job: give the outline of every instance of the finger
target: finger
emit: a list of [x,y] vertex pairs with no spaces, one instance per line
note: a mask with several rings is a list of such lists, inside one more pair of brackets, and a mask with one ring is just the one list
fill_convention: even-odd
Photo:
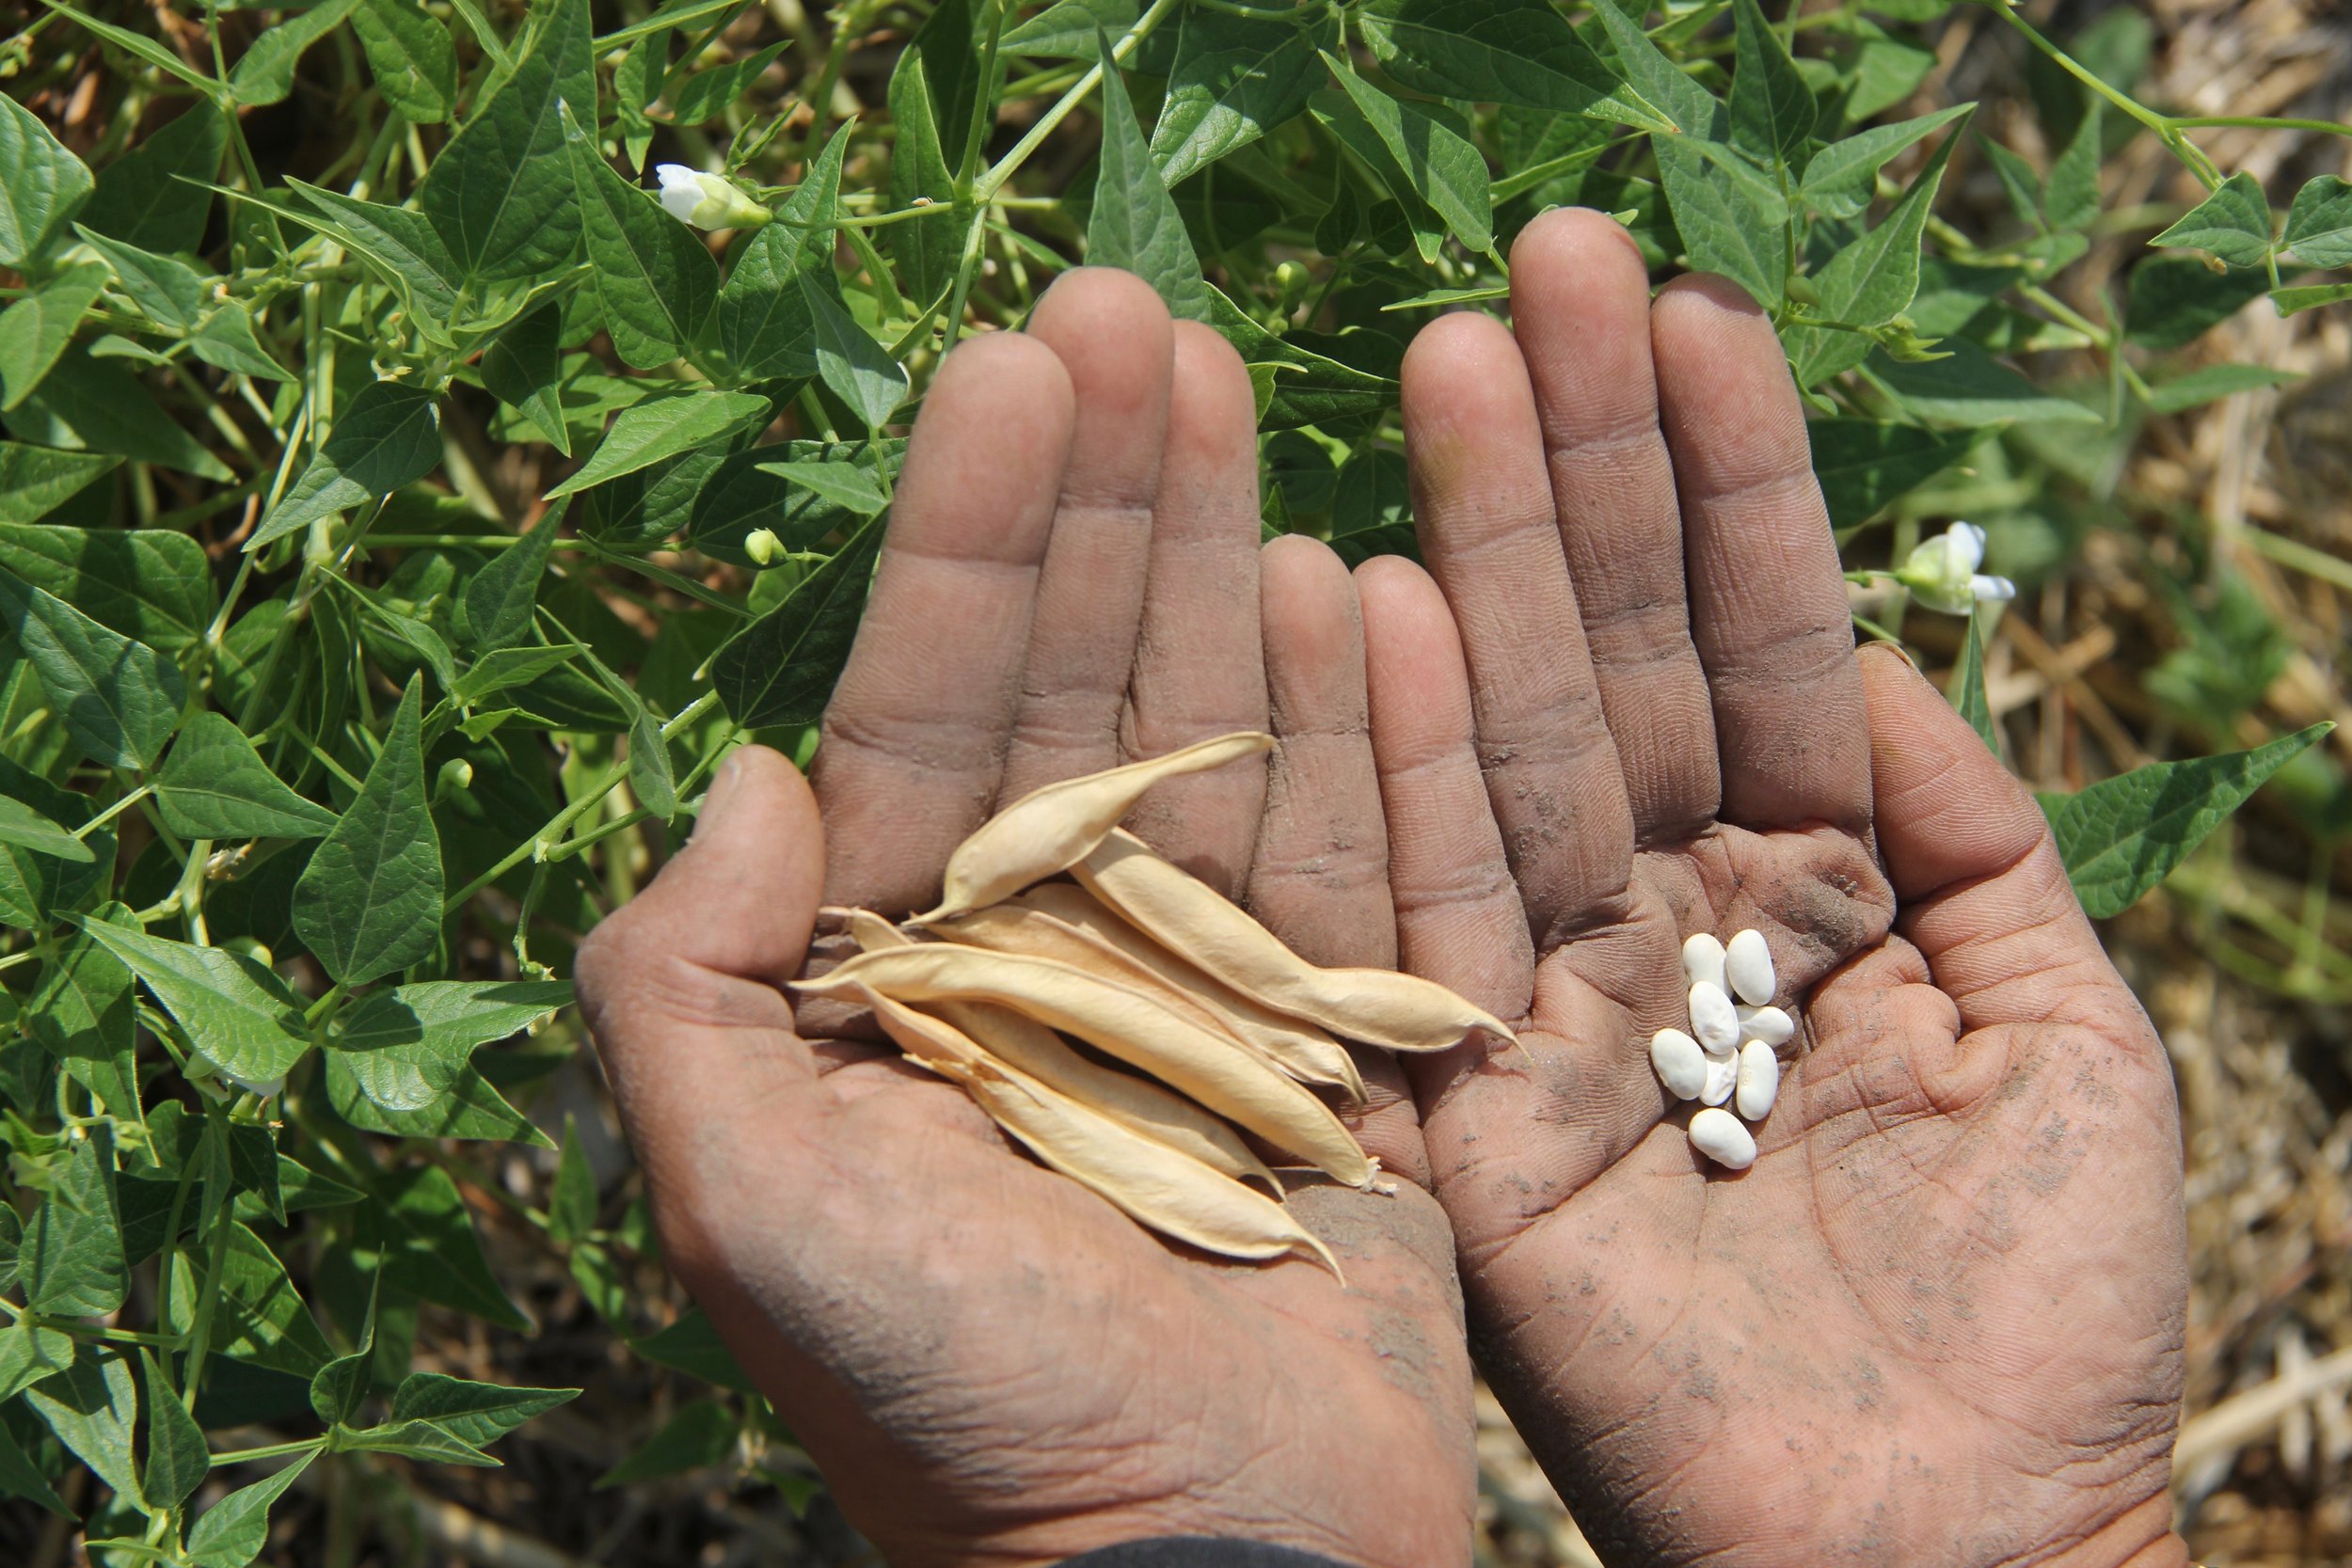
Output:
[[1168,313],[1153,288],[1130,273],[1092,266],[1066,273],[1051,286],[1033,315],[1027,331],[1059,356],[1074,389],[1075,422],[1039,585],[1016,720],[999,793],[1008,801],[1049,783],[1119,765],[1120,729],[1141,614],[1173,370],[1173,336]]
[[1070,378],[1050,348],[1023,335],[996,334],[968,341],[942,363],[911,440],[872,593],[850,656],[829,705],[812,778],[832,834],[827,901],[900,912],[934,900],[948,853],[987,815],[997,788],[1031,629],[1033,598],[1073,422]]
[[1398,942],[1388,883],[1388,843],[1366,707],[1364,632],[1354,579],[1330,547],[1305,536],[1288,534],[1262,549],[1263,638],[1273,731],[1278,738],[1248,892],[1249,908],[1298,954],[1317,965],[1393,968]]
[[1534,945],[1483,777],[1475,743],[1469,673],[1451,614],[1436,582],[1419,567],[1399,557],[1375,557],[1356,572],[1366,637],[1368,705],[1390,848],[1390,883],[1394,903],[1399,955],[1405,970],[1442,984],[1507,1022],[1527,1016],[1534,984]]
[[1623,226],[1604,214],[1568,208],[1541,215],[1521,231],[1512,249],[1511,293],[1515,335],[1530,373],[1542,432],[1551,499],[1589,653],[1640,840],[1645,843],[1685,838],[1713,818],[1720,795],[1713,724],[1706,678],[1691,636],[1684,578],[1682,526],[1671,460],[1660,424],[1650,331],[1650,292],[1641,254]]
[[[1158,755],[1216,734],[1265,727],[1268,703],[1261,639],[1258,554],[1260,537],[1254,392],[1239,356],[1213,329],[1182,322],[1175,328],[1174,372],[1161,482],[1154,511],[1147,588],[1125,724],[1124,751],[1129,759]],[[1265,769],[1246,762],[1156,785],[1134,812],[1130,825],[1163,853],[1230,895],[1240,891],[1263,808]]]
[[1865,649],[1860,665],[1867,701],[1877,838],[1900,908],[1899,927],[1925,956],[1936,984],[1957,1005],[1963,1028],[2060,1020],[2113,1029],[2140,1018],[2137,1003],[2108,960],[2069,882],[2046,821],[2031,798],[1962,718],[1901,656],[1890,649]]
[[[1317,965],[1394,968],[1398,947],[1387,873],[1387,835],[1369,729],[1362,623],[1353,578],[1330,547],[1306,536],[1287,535],[1266,544],[1261,553],[1264,650],[1273,733],[1278,738],[1248,888],[1251,911],[1297,953]],[[1389,1052],[1359,1051],[1368,1101],[1348,1118],[1364,1147],[1387,1168],[1425,1183],[1426,1161],[1403,1070]]]
[[654,1192],[675,1196],[686,1211],[705,1184],[705,1155],[737,1133],[773,1141],[810,1096],[822,1094],[809,1052],[796,1037],[785,984],[799,972],[808,944],[824,874],[826,840],[812,790],[787,760],[764,747],[736,751],[718,769],[691,839],[642,894],[601,922],[580,949],[577,970],[580,1004]]
[[1864,709],[1843,578],[1828,517],[1813,473],[1801,405],[1773,327],[1737,287],[1719,277],[1689,277],[1667,286],[1654,307],[1652,333],[1661,402],[1684,520],[1692,631],[1711,689],[1725,820],[1755,828],[1819,821],[1857,828],[1867,820],[1870,788]]
[[1488,317],[1468,313],[1442,318],[1418,334],[1402,370],[1404,415],[1417,531],[1459,635],[1474,709],[1476,752],[1530,925],[1543,946],[1612,914],[1626,887],[1633,854],[1631,815],[1583,635],[1544,469],[1542,438],[1525,367],[1509,332]]

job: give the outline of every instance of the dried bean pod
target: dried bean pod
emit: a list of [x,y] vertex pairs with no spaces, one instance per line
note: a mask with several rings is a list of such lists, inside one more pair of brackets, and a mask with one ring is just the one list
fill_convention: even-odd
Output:
[[1274,737],[1261,732],[1238,732],[1204,740],[1161,756],[1042,786],[1021,798],[985,822],[958,847],[946,868],[942,904],[915,919],[919,925],[934,922],[997,902],[1030,883],[1064,870],[1091,851],[1152,786],[1166,779],[1207,770],[1272,749]]
[[1183,954],[1210,975],[1272,1010],[1310,1021],[1341,1037],[1395,1051],[1443,1051],[1480,1028],[1516,1044],[1517,1037],[1505,1024],[1440,985],[1393,971],[1350,968],[1321,969],[1306,962],[1246,912],[1198,879],[1158,856],[1134,835],[1115,832],[1071,871],[1088,891],[1161,944]]
[[1151,1229],[1218,1255],[1262,1260],[1295,1254],[1314,1258],[1340,1275],[1338,1261],[1286,1209],[1194,1159],[1144,1136],[991,1056],[943,1021],[921,1014],[869,988],[860,987],[888,1032],[920,1063],[961,1085],[993,1120],[1050,1167],[1093,1191]]
[[1260,1056],[1168,1007],[1148,993],[1067,964],[1025,955],[996,953],[944,942],[864,954],[795,989],[813,994],[836,994],[860,984],[910,1005],[959,1001],[996,1003],[1077,1037],[1152,1075],[1215,1112],[1352,1186],[1368,1186],[1375,1165],[1328,1106]]

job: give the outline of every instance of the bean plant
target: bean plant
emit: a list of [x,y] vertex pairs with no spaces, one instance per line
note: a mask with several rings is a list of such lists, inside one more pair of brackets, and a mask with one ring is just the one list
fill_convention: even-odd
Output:
[[[2352,185],[2330,176],[2274,193],[2201,150],[2210,126],[2344,127],[2171,114],[2131,96],[2147,24],[2120,9],[2065,46],[1997,3],[1969,46],[2032,78],[2039,113],[1999,135],[1930,83],[1947,0],[1847,0],[1769,14],[1756,0],[848,0],[821,18],[787,0],[321,0],[311,5],[41,3],[0,51],[0,1492],[79,1522],[92,1561],[239,1568],[269,1550],[272,1506],[340,1468],[495,1465],[501,1437],[573,1395],[437,1372],[469,1318],[508,1337],[532,1332],[476,1229],[487,1208],[537,1239],[634,1354],[710,1384],[615,1479],[731,1462],[800,1496],[813,1481],[702,1319],[668,1316],[629,1272],[653,1246],[643,1215],[533,1104],[580,1042],[565,978],[576,941],[687,831],[711,768],[747,737],[805,757],[858,620],[916,402],[960,337],[1016,326],[1055,274],[1081,261],[1131,268],[1240,350],[1259,397],[1265,530],[1322,535],[1349,559],[1414,548],[1396,410],[1403,343],[1438,310],[1503,308],[1511,236],[1542,209],[1575,202],[1614,214],[1659,275],[1722,272],[1770,311],[1812,412],[1813,458],[1874,636],[1964,614],[1952,697],[1994,748],[1979,638],[2007,583],[2063,571],[2065,546],[2001,515],[2000,487],[2073,475],[2143,422],[2285,379],[2201,350],[2202,333],[2248,305],[2292,314],[2351,296]],[[2045,802],[2091,911],[2123,910],[2319,731],[2128,772]],[[2103,207],[2102,167],[2138,137],[2154,137],[2204,192],[2153,217]],[[2113,281],[2076,289],[2069,269],[2119,230],[2149,245]],[[527,1199],[493,1175],[502,1144],[547,1151]],[[2341,779],[2312,752],[2301,798],[2343,807]],[[2003,206],[1952,200],[1962,168],[1993,174]],[[1941,529],[1974,500],[1989,532]]]

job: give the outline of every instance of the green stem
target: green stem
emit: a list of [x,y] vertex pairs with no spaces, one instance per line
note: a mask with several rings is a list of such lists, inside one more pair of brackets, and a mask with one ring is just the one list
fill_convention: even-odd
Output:
[[2235,128],[2288,130],[2352,136],[2352,124],[2300,118],[2230,116],[2166,117],[2170,125],[2181,128]]
[[85,839],[119,815],[151,793],[151,785],[143,784],[131,791],[74,831],[73,836],[78,839]]
[[[1071,113],[1090,94],[1102,79],[1101,62],[1089,68],[1067,92],[1029,129],[1015,146],[977,182],[975,198],[982,203],[989,201]],[[1123,62],[1176,5],[1176,0],[1152,0],[1152,4],[1112,45],[1111,55],[1114,62]]]
[[323,1437],[263,1446],[253,1449],[217,1452],[210,1455],[210,1464],[215,1468],[235,1464],[255,1462],[286,1455],[314,1452],[326,1448],[326,1439]]
[[218,1302],[231,1232],[230,1211],[224,1206],[211,1239],[205,1276],[199,1291],[195,1317],[188,1341],[188,1356],[183,1398],[183,1406],[192,1413],[196,1405],[209,1352],[214,1315]]

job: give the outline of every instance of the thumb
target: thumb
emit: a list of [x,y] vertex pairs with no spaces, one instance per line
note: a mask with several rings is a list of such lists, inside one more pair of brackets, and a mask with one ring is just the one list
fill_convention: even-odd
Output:
[[580,949],[576,972],[581,1006],[642,1159],[659,1182],[667,1165],[711,1135],[716,1118],[772,1117],[777,1097],[806,1089],[816,1079],[811,1058],[793,1035],[793,1011],[783,986],[798,973],[810,940],[824,871],[824,835],[813,792],[788,760],[766,747],[742,747],[719,768],[691,841],[639,896],[602,921]]
[[1870,733],[1875,833],[1899,904],[1899,927],[1928,959],[1935,983],[1958,1006],[1964,1029],[2059,1020],[2113,1031],[2122,1020],[2138,1017],[2137,1006],[2108,958],[2072,889],[2045,817],[2023,786],[1944,698],[1895,650],[1873,646],[1860,651]]

